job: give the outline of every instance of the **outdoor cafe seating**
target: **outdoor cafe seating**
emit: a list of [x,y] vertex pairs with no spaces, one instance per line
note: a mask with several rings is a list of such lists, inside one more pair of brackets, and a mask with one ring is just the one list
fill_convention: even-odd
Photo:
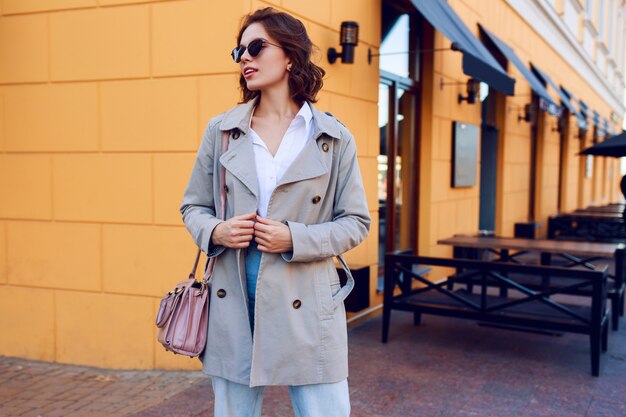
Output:
[[414,324],[420,324],[423,315],[436,315],[474,320],[480,323],[517,330],[554,333],[570,332],[589,335],[592,376],[599,376],[601,352],[606,351],[609,337],[609,322],[616,331],[624,312],[625,266],[626,247],[625,243],[554,239],[530,239],[472,235],[456,235],[437,242],[442,245],[451,245],[454,249],[452,258],[433,258],[398,252],[387,254],[385,258],[383,324],[382,340],[386,343],[393,332],[391,325],[391,310],[409,311],[414,313]]

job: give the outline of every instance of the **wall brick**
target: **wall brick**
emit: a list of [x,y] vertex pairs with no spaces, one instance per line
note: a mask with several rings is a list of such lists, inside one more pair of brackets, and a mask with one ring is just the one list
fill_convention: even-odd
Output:
[[[210,119],[224,112],[237,104],[240,100],[239,77],[239,72],[236,73],[223,75],[214,75],[199,77],[198,81],[199,95],[199,110],[197,138],[197,144],[199,144]],[[214,99],[217,97],[221,98],[218,100]]]
[[379,201],[378,200],[378,163],[376,158],[368,157],[359,157],[358,160],[361,174],[366,194],[367,202],[369,210],[378,210]]
[[5,330],[0,338],[0,351],[3,356],[13,356],[38,360],[54,361],[54,295],[52,291],[33,288],[23,288],[1,285],[0,290],[0,327]]
[[171,78],[159,80],[124,81],[106,82],[101,83],[101,106],[102,150],[155,150],[162,151],[197,150],[197,132],[196,125],[198,108],[197,99],[197,81],[193,78]]
[[5,284],[7,281],[7,261],[6,254],[7,250],[6,239],[6,221],[0,221],[0,284]]
[[[247,10],[249,2],[245,0],[218,3],[202,0],[192,0],[183,2],[165,2],[152,5],[152,33],[153,71],[154,75],[198,74],[237,71],[239,66],[234,63],[229,55],[229,51],[235,46],[240,19]],[[219,7],[219,19],[215,17]]]
[[1,154],[0,159],[0,207],[0,217],[9,218],[32,219],[49,219],[52,215],[52,208],[51,204],[52,190],[50,178],[51,172],[51,157],[46,155]]
[[98,0],[101,7],[102,6],[108,6],[123,5],[130,4],[145,3],[163,1],[161,0]]
[[337,95],[333,95],[331,113],[342,123],[348,127],[354,138],[357,146],[357,154],[360,156],[366,156],[369,150],[367,130],[367,126],[363,121],[363,117],[367,115],[368,107],[368,103],[362,100]]
[[[373,58],[371,64],[368,64],[368,46],[363,44],[355,49],[355,60],[354,64],[346,66],[351,67],[351,73],[350,95],[356,97],[376,103],[378,99],[378,84],[372,81],[378,79],[379,75],[378,58]],[[338,61],[335,65],[341,65]],[[338,46],[338,38],[336,41]],[[336,50],[339,47],[335,46]]]
[[430,178],[437,179],[431,188],[431,202],[443,202],[452,199],[452,192],[453,190],[450,185],[451,183],[451,162],[447,161],[432,161],[432,168]]
[[[462,199],[456,202],[456,225],[454,233],[463,233],[472,234],[477,232],[479,228],[479,211],[480,203],[479,198],[465,198],[467,199]],[[440,238],[446,238],[453,235],[447,236],[440,236]]]
[[183,195],[190,177],[191,173],[196,158],[195,153],[191,154],[154,155],[154,202],[155,220],[156,224],[183,225],[181,215],[179,210]]
[[4,132],[5,128],[4,115],[4,88],[0,87],[0,152],[5,150],[5,143]]
[[378,124],[378,104],[375,102],[370,102],[366,104],[367,110],[366,119],[362,121],[365,125],[367,136],[367,148],[365,152],[368,156],[377,157],[380,153],[380,130]]
[[298,19],[312,21],[325,26],[330,26],[330,14],[331,0],[319,0],[315,2],[305,2],[298,0],[282,0],[282,5],[285,11],[298,15],[299,15]]
[[8,280],[10,284],[38,287],[58,288],[97,291],[101,289],[101,280],[100,263],[101,259],[100,226],[93,224],[86,224],[51,222],[30,222],[15,221],[7,223],[8,267]]
[[43,15],[25,15],[0,18],[0,83],[37,82],[48,80],[48,50],[47,17]]
[[56,294],[56,361],[61,362],[119,369],[144,369],[153,367],[154,344],[153,339],[153,302],[152,298],[120,295],[90,293],[58,290]]
[[78,220],[116,222],[131,222],[148,223],[152,221],[152,205],[151,156],[143,154],[100,154],[96,155],[57,155],[53,157],[54,201],[55,218],[61,220]]
[[8,151],[89,151],[98,149],[97,90],[97,85],[93,83],[66,83],[62,84],[24,85],[4,87],[5,115],[5,146]]
[[[166,227],[111,225],[105,225],[103,231],[103,256],[104,290],[110,292],[161,297],[177,283],[187,278],[193,264],[197,248],[186,229],[182,227]],[[204,255],[200,264],[204,264]]]
[[57,10],[77,8],[92,7],[97,6],[97,0],[56,0],[52,1],[48,0],[2,0],[2,9],[5,14],[11,14],[48,11]]
[[50,25],[51,77],[54,81],[107,79],[150,76],[149,9],[147,5],[138,6],[91,9],[50,14]]

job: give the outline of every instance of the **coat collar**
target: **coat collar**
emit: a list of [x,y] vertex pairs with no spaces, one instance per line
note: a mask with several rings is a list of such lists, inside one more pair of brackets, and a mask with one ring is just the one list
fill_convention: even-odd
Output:
[[[224,116],[220,124],[220,130],[224,131],[228,131],[233,129],[237,129],[247,135],[249,130],[249,125],[253,110],[258,101],[258,97],[248,102],[240,104],[227,111]],[[313,138],[317,140],[323,133],[329,136],[337,139],[341,138],[340,130],[336,119],[318,110],[309,101],[308,103],[311,109],[314,126],[314,131]]]

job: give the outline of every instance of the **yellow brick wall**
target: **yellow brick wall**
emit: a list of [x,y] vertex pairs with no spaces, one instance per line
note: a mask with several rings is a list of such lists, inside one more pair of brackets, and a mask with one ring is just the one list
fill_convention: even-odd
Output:
[[[173,356],[157,344],[154,320],[160,297],[187,274],[196,251],[177,210],[207,121],[238,102],[238,68],[229,57],[242,15],[260,7],[274,6],[302,18],[319,49],[316,58],[328,72],[318,106],[336,115],[354,132],[373,220],[372,238],[347,255],[348,262],[377,263],[377,233],[376,158],[378,153],[377,94],[378,68],[367,64],[367,46],[377,47],[380,42],[380,0],[349,2],[334,0],[307,2],[297,0],[255,1],[182,0],[170,1],[124,0],[0,0],[0,255],[0,324],[7,336],[0,339],[0,354],[52,361],[118,368],[162,368],[199,369],[199,361]],[[326,49],[338,46],[340,21],[357,20],[360,24],[360,39],[355,65],[327,64]],[[376,276],[372,273],[372,288],[376,288]]]

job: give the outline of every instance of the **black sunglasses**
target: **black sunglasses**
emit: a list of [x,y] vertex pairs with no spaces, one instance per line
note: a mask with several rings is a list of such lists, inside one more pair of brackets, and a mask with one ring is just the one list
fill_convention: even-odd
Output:
[[236,63],[240,62],[242,56],[247,49],[251,57],[256,57],[267,44],[272,45],[278,47],[282,47],[272,43],[264,39],[259,38],[252,41],[246,46],[241,45],[233,49],[231,53],[231,56]]

